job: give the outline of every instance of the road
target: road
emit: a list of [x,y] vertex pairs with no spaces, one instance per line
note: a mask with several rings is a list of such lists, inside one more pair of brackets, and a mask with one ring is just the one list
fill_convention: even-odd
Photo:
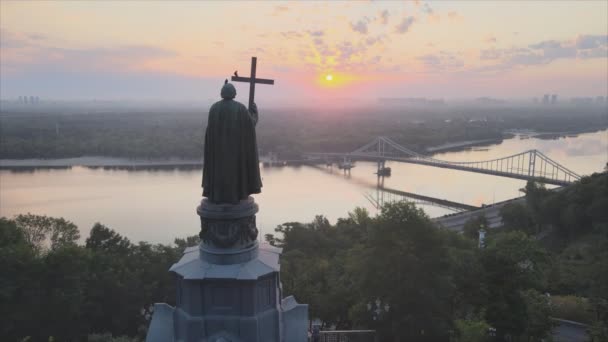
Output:
[[521,197],[497,203],[478,209],[455,214],[451,214],[444,216],[435,218],[432,220],[447,229],[461,232],[466,222],[471,219],[480,216],[485,216],[488,223],[488,228],[496,228],[502,226],[502,218],[500,214],[501,209],[505,204],[524,202],[526,197]]

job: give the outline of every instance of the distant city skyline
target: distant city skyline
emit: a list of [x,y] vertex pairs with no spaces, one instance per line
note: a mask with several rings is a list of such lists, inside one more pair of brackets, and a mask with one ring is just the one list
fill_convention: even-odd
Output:
[[[608,92],[608,1],[551,2],[454,2],[392,1],[323,3],[315,2],[29,2],[2,1],[0,7],[0,98],[7,99],[33,95],[44,98],[78,100],[130,100],[204,101],[218,98],[221,84],[237,69],[242,77],[248,75],[250,56],[258,56],[258,77],[277,79],[275,87],[261,85],[256,89],[258,103],[328,104],[347,98],[370,102],[382,97],[445,99],[464,98],[542,98],[544,94],[558,94],[558,99],[605,96]],[[247,85],[237,84],[238,100],[247,101]]]

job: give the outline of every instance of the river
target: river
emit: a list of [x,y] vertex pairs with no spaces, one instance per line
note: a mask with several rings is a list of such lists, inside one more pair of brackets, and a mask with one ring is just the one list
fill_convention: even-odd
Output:
[[[0,216],[10,217],[22,213],[31,213],[65,218],[78,224],[83,241],[95,222],[100,222],[135,242],[170,243],[174,238],[197,234],[200,228],[195,209],[201,197],[201,170],[129,170],[94,168],[75,166],[68,169],[0,170]],[[349,176],[334,168],[304,166],[298,167],[262,168],[263,193],[255,196],[260,208],[257,220],[261,235],[272,233],[277,225],[290,221],[309,222],[317,215],[324,215],[333,223],[357,206],[366,208],[374,215],[377,211],[374,205],[376,177],[374,163],[357,162]],[[384,180],[385,187],[477,206],[520,196],[519,189],[525,186],[525,181],[488,175],[404,163],[388,162],[393,174]],[[434,158],[452,161],[472,161],[493,159],[536,148],[552,159],[581,175],[602,171],[608,160],[608,130],[552,139],[542,139],[520,135],[497,144],[460,151],[434,154]],[[430,217],[451,213],[450,209],[429,205],[420,205]]]

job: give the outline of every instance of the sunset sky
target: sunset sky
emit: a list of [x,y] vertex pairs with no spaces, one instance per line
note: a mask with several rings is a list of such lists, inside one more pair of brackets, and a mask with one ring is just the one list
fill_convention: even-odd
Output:
[[[379,97],[412,97],[451,98],[488,96],[530,98],[554,92],[564,97],[606,95],[608,88],[608,1],[473,1],[467,2],[443,1],[277,2],[264,1],[186,2],[158,2],[2,1],[0,5],[0,97],[8,99],[23,95],[62,99],[125,99],[204,100],[218,98],[222,81],[238,69],[240,76],[248,76],[251,56],[258,56],[258,77],[277,79],[274,86],[258,86],[258,101],[295,103],[318,100],[347,99],[374,100]],[[238,85],[239,99],[246,101],[246,86]]]

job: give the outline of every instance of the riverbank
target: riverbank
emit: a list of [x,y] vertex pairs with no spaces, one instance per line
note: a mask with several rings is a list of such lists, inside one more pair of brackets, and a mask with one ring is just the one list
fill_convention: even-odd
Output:
[[493,144],[498,144],[502,142],[504,138],[497,138],[493,139],[472,140],[459,142],[448,143],[436,146],[426,148],[426,152],[432,154],[442,152],[453,151],[457,151],[465,149],[469,147],[478,146],[485,146]]
[[202,160],[184,159],[177,158],[161,159],[136,159],[118,158],[95,156],[85,156],[87,157],[51,159],[0,159],[0,169],[15,168],[66,168],[78,166],[97,168],[95,167],[124,167],[128,168],[149,167],[166,167],[195,166],[202,167]]
[[455,152],[465,150],[472,147],[487,146],[495,144],[500,144],[503,140],[518,137],[521,139],[537,138],[538,139],[555,139],[569,137],[575,137],[581,134],[599,132],[608,129],[608,127],[601,127],[594,129],[585,129],[555,132],[541,132],[533,130],[521,129],[504,130],[502,138],[461,141],[459,142],[448,143],[430,147],[425,149],[427,153],[432,154],[446,152]]
[[[47,168],[68,168],[78,166],[93,168],[140,169],[169,168],[202,168],[202,160],[176,158],[154,159],[134,158],[136,159],[97,156],[84,156],[84,157],[50,159],[33,158],[27,159],[0,159],[0,169],[24,169]],[[499,138],[475,140],[470,140],[448,143],[430,147],[425,149],[428,154],[432,154],[448,152],[456,152],[466,150],[472,147],[487,146],[500,144],[504,141],[518,137],[522,139],[536,138],[537,139],[555,139],[565,137],[575,137],[581,134],[597,132],[602,131],[607,129],[602,127],[594,130],[582,130],[559,132],[541,132],[530,130],[508,130],[504,132],[503,137]]]
[[599,132],[608,129],[608,125],[596,128],[590,129],[583,129],[563,131],[547,132],[531,130],[523,129],[513,129],[504,131],[504,133],[514,136],[520,136],[526,138],[551,139],[566,137],[575,137],[580,134],[591,133]]

